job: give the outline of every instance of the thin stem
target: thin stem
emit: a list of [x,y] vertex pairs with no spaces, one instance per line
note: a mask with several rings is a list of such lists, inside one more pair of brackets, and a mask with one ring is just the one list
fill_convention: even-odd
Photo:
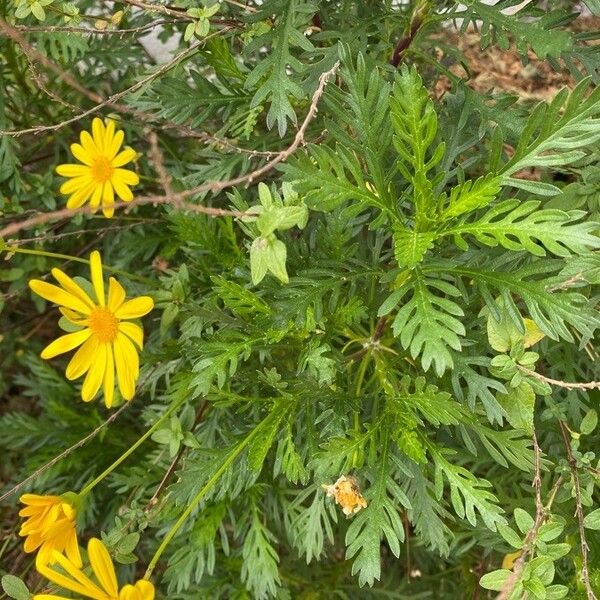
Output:
[[148,431],[138,439],[136,443],[132,446],[123,454],[91,482],[79,492],[79,496],[83,498],[101,481],[115,469],[124,461],[156,431],[163,422],[176,410],[184,403],[187,398],[183,398],[169,408],[153,425]]
[[94,438],[100,431],[112,422],[128,407],[130,403],[125,403],[104,422],[83,438],[65,450],[38,469],[21,482],[14,486],[0,497],[0,503],[4,500],[46,471],[78,448],[84,445],[90,440]]
[[225,460],[201,489],[192,500],[186,509],[168,532],[150,561],[144,576],[144,580],[150,578],[162,554],[189,516],[195,509],[203,498],[217,482],[235,460],[242,452],[262,430],[262,426],[270,416],[268,415],[260,424],[232,450]]
[[[90,260],[79,257],[65,254],[57,253],[34,249],[24,248],[17,246],[2,245],[0,241],[0,251],[4,250],[8,253],[14,253],[31,255],[78,262],[86,264],[89,264]],[[130,279],[151,285],[155,285],[156,282],[148,278],[136,275],[123,270],[106,265],[102,265],[104,269],[113,273],[124,276]]]

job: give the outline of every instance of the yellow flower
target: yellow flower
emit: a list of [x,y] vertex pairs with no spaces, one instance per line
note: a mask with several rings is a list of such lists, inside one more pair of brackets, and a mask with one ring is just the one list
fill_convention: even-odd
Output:
[[82,131],[80,135],[81,144],[75,143],[71,145],[71,151],[75,158],[83,164],[64,164],[57,166],[56,172],[60,175],[71,179],[61,185],[60,192],[69,195],[67,207],[72,209],[79,208],[91,198],[90,205],[95,213],[101,202],[104,216],[112,217],[114,213],[114,202],[115,194],[119,199],[128,202],[134,198],[129,186],[139,184],[139,177],[135,172],[120,168],[135,159],[136,151],[129,147],[119,152],[124,139],[124,132],[121,130],[115,131],[115,122],[107,118],[105,125],[100,118],[95,118],[92,123],[92,135],[87,131]]
[[[108,551],[102,542],[94,537],[88,542],[88,558],[96,583],[82,571],[81,567],[76,565],[66,557],[58,552],[53,553],[54,561],[64,570],[64,574],[44,564],[36,562],[36,568],[41,575],[58,586],[82,596],[96,600],[154,600],[155,591],[152,583],[146,580],[139,580],[133,585],[125,585],[120,591],[113,563]],[[33,600],[67,600],[63,597],[50,594],[36,594]]]
[[25,494],[19,499],[25,506],[18,514],[26,519],[19,532],[20,536],[26,537],[24,548],[25,552],[30,553],[39,549],[37,560],[43,563],[49,562],[52,558],[54,551],[65,552],[71,562],[75,565],[81,567],[82,563],[77,542],[76,529],[76,509],[64,496]]
[[127,320],[140,318],[153,308],[153,300],[146,295],[126,301],[126,291],[113,277],[109,279],[108,294],[106,298],[100,253],[93,251],[90,256],[91,280],[95,296],[95,301],[70,277],[57,268],[52,269],[52,274],[61,287],[39,280],[31,280],[28,285],[37,294],[45,299],[58,305],[63,317],[80,329],[60,337],[46,347],[41,354],[42,358],[49,359],[79,347],[67,366],[66,377],[70,380],[77,379],[86,373],[81,392],[82,399],[87,402],[93,399],[102,385],[106,407],[111,407],[113,402],[115,379],[115,368],[120,392],[127,401],[135,394],[135,384],[139,374],[139,363],[138,350],[143,348],[143,331],[140,326]]

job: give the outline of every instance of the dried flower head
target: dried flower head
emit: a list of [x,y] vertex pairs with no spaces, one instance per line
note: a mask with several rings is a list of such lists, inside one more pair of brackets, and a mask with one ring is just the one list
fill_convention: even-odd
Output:
[[336,504],[340,505],[345,515],[349,516],[358,512],[362,509],[367,507],[367,500],[361,495],[358,480],[353,476],[348,476],[342,475],[334,484],[321,486],[326,492],[328,497],[334,497]]

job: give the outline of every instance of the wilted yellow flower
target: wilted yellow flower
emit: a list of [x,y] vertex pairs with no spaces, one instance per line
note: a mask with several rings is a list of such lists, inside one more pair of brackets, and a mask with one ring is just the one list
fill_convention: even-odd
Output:
[[138,325],[127,320],[140,318],[153,308],[153,300],[146,295],[126,301],[126,291],[113,277],[109,278],[108,298],[106,295],[100,254],[96,250],[90,254],[91,280],[95,296],[95,301],[70,277],[57,268],[52,269],[52,274],[61,287],[39,280],[31,280],[28,285],[36,294],[60,306],[59,310],[68,321],[80,329],[62,336],[47,346],[41,353],[42,358],[49,359],[79,347],[67,366],[66,377],[71,381],[86,374],[80,395],[85,402],[92,400],[103,384],[104,400],[107,407],[111,407],[113,402],[115,379],[115,368],[119,389],[124,399],[130,400],[135,392],[135,384],[139,374],[139,363],[138,350],[143,348],[143,329]]
[[358,481],[355,477],[342,475],[338,479],[334,484],[321,486],[326,492],[328,497],[334,497],[336,504],[340,505],[345,515],[349,516],[358,512],[362,509],[367,507],[367,500],[361,495]]
[[[113,562],[107,549],[99,539],[93,538],[88,542],[88,557],[91,568],[96,581],[87,576],[82,570],[80,565],[76,565],[66,557],[58,552],[53,553],[54,562],[58,564],[65,572],[60,572],[47,565],[36,563],[36,568],[41,575],[60,587],[82,596],[96,600],[154,600],[155,592],[153,584],[146,580],[139,580],[133,585],[127,584],[120,591]],[[65,600],[64,596],[58,596],[50,594],[36,594],[33,600]]]
[[509,553],[504,556],[501,568],[510,570],[513,568],[515,561],[522,555],[522,550],[518,550],[514,552]]
[[102,204],[103,214],[107,217],[112,217],[114,213],[114,202],[115,194],[120,200],[128,202],[134,198],[129,186],[139,184],[139,177],[135,172],[120,168],[135,159],[136,151],[128,147],[119,152],[124,140],[124,134],[122,130],[115,131],[115,122],[107,118],[105,125],[100,118],[95,118],[92,123],[92,136],[87,130],[80,133],[80,144],[74,142],[71,146],[71,151],[75,158],[84,164],[64,164],[57,166],[56,171],[59,175],[70,178],[60,187],[60,192],[69,195],[67,207],[73,209],[80,207],[90,199],[90,205],[94,211]]
[[24,547],[25,552],[29,553],[40,549],[36,560],[42,563],[46,563],[52,560],[54,550],[60,553],[65,552],[71,562],[78,567],[82,566],[76,534],[76,509],[66,496],[23,494],[19,500],[26,505],[18,514],[26,519],[19,532],[19,536],[26,536]]

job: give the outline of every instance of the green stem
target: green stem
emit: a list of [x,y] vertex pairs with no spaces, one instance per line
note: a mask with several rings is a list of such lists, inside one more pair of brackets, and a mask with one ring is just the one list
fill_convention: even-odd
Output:
[[256,426],[250,434],[236,445],[224,461],[207,482],[200,490],[192,500],[186,509],[168,532],[150,561],[144,576],[144,580],[150,578],[162,554],[186,520],[203,498],[217,482],[235,460],[242,452],[262,430],[262,425],[266,422],[270,415],[268,415],[260,424]]
[[168,409],[153,425],[147,432],[143,435],[123,454],[90,483],[83,488],[78,494],[80,498],[84,498],[93,488],[125,460],[156,431],[163,422],[177,409],[185,402],[186,398],[183,398]]
[[[355,391],[355,399],[358,399],[361,392],[367,367],[371,358],[371,352],[369,350],[362,359],[357,376]],[[359,410],[354,410],[354,428],[357,434],[360,434],[361,429],[360,412]],[[352,464],[352,469],[357,468],[359,461],[359,452],[357,448],[353,453]]]
[[[16,246],[2,245],[0,249],[10,253],[15,253],[31,255],[78,262],[86,264],[89,264],[89,260],[70,255],[50,252],[46,251],[27,248],[23,248]],[[108,271],[127,277],[132,280],[138,281],[146,284],[155,285],[156,282],[148,278],[136,275],[123,270],[104,265],[103,268]]]

